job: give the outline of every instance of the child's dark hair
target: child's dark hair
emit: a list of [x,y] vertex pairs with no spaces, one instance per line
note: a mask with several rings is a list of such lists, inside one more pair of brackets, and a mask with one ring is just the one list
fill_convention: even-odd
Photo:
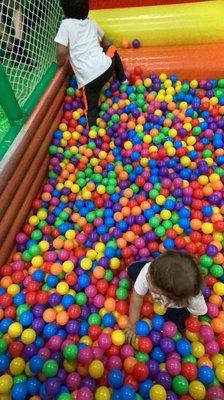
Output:
[[67,18],[72,18],[80,20],[83,20],[87,18],[88,17],[89,9],[89,0],[60,0],[60,4],[63,10],[66,17]]
[[151,278],[152,284],[159,288],[166,297],[173,301],[178,305],[186,304],[191,297],[198,295],[202,287],[203,281],[197,261],[189,254],[184,252],[172,251],[167,251],[152,262],[149,269],[149,273]]

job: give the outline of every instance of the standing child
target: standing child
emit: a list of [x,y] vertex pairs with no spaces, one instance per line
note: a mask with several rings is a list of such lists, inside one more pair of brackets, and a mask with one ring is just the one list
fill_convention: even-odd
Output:
[[61,0],[60,3],[65,15],[55,39],[57,46],[57,61],[59,66],[63,65],[69,55],[71,65],[76,76],[78,87],[83,89],[84,97],[86,100],[86,109],[89,127],[95,124],[99,112],[98,108],[101,89],[112,76],[114,70],[117,77],[120,82],[128,82],[119,56],[113,45],[106,54],[102,47],[105,43],[104,33],[97,24],[96,22],[88,18],[89,10],[89,0]]
[[134,287],[130,302],[129,315],[129,326],[126,330],[126,337],[129,342],[135,339],[134,325],[139,319],[144,297],[149,290],[154,302],[155,300],[168,309],[163,316],[165,320],[174,322],[181,333],[184,331],[186,318],[191,314],[196,315],[204,315],[207,311],[207,305],[201,291],[203,280],[196,260],[189,254],[183,252],[173,251],[168,251],[149,263],[143,261],[135,262],[128,267],[128,276],[134,283]]

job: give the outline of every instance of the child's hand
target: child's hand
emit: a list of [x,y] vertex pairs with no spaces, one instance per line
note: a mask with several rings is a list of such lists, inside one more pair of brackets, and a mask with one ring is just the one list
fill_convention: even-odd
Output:
[[126,341],[130,344],[132,343],[133,345],[136,339],[136,335],[133,327],[129,326],[131,327],[129,327],[124,331],[125,333]]

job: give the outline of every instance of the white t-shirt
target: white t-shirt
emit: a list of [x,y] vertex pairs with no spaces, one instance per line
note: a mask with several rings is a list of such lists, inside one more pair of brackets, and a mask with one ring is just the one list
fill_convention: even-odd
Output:
[[99,28],[96,22],[87,18],[86,20],[68,19],[64,19],[61,24],[55,38],[55,42],[63,45],[69,48],[70,62],[76,77],[79,88],[84,86],[98,77],[106,71],[111,66],[112,62],[111,58],[106,55],[100,45],[100,42],[105,33]]
[[162,305],[167,308],[180,308],[187,307],[190,313],[194,315],[202,315],[206,314],[207,310],[207,306],[204,297],[201,292],[196,296],[191,298],[186,305],[179,306],[168,299],[166,296],[157,294],[151,282],[147,280],[147,274],[151,263],[146,263],[140,272],[135,282],[134,287],[135,292],[140,296],[144,296],[149,291],[154,301],[158,301]]

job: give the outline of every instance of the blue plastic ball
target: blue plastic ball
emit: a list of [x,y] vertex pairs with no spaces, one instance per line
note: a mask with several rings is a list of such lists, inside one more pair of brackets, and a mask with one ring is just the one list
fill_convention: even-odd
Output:
[[109,386],[113,388],[114,389],[118,389],[122,386],[124,377],[121,371],[116,369],[112,369],[108,374],[108,382]]
[[143,321],[137,321],[135,325],[135,329],[136,335],[141,336],[148,336],[149,332],[150,332],[150,328],[147,322]]

